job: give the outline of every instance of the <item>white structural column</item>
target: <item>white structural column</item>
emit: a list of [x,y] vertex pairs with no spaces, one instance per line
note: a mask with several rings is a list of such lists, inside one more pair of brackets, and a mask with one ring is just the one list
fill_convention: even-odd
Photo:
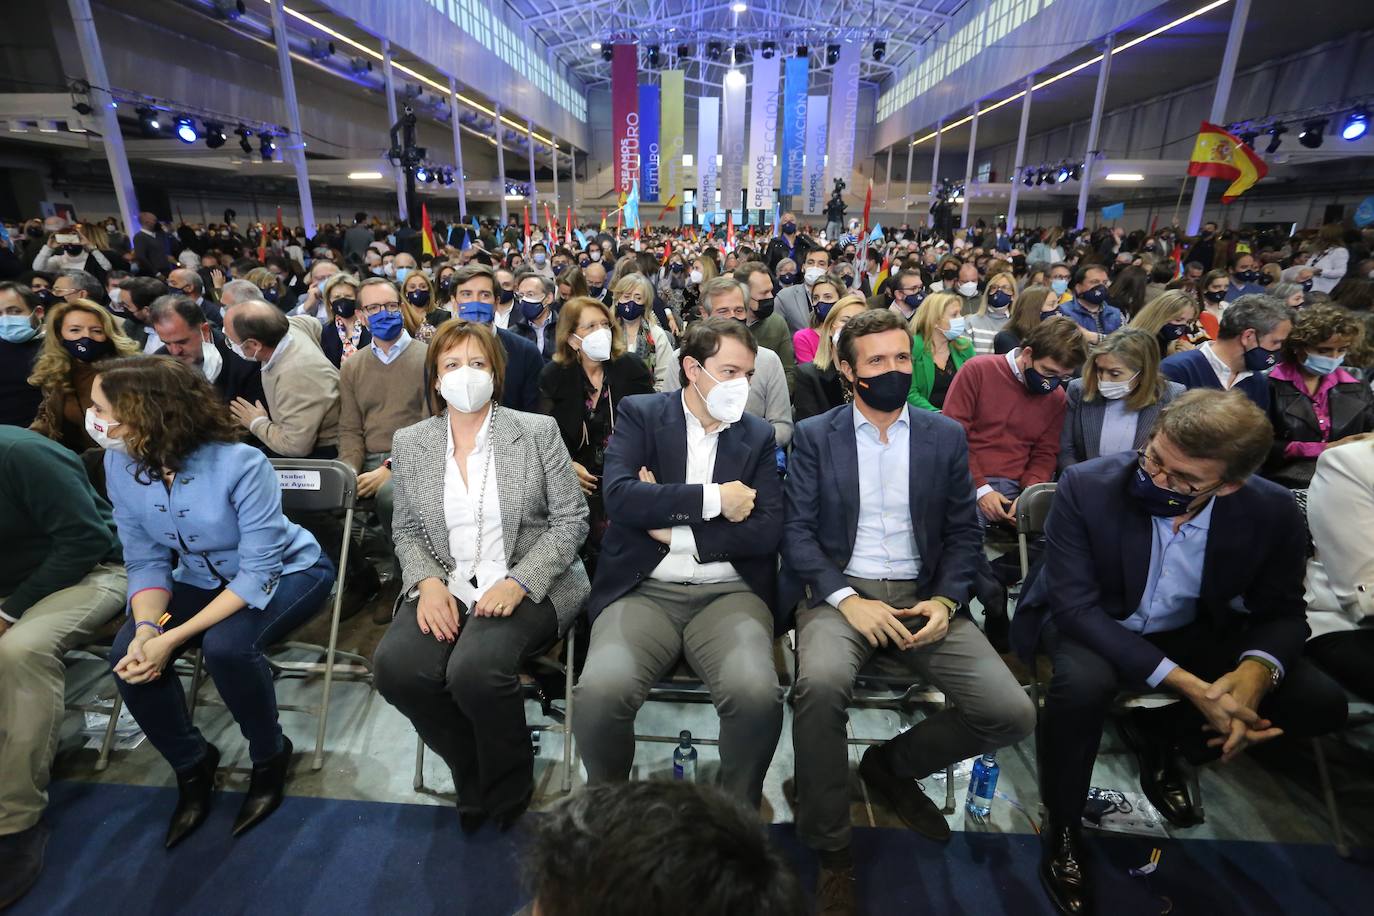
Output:
[[883,203],[886,205],[890,199],[891,186],[892,180],[892,163],[894,150],[890,147],[888,151],[886,166],[886,173],[883,196]]
[[1077,223],[1079,229],[1086,226],[1088,199],[1095,162],[1098,152],[1098,143],[1114,45],[1114,34],[1108,34],[1104,42],[1103,49],[1103,58],[1100,65],[1081,176],[1079,189]]
[[1021,180],[1021,172],[1025,165],[1024,159],[1034,83],[1034,74],[1026,77],[1020,124],[1012,172],[1010,176],[1011,184],[1006,223],[1008,233],[1014,232],[1016,224],[1017,207]]
[[449,84],[451,119],[455,160],[460,222],[466,224],[468,220],[468,213],[464,169],[461,141],[461,129],[459,109],[456,88],[456,81],[450,77]]
[[[388,129],[397,123],[398,117],[390,41],[382,38],[383,67],[388,118]],[[406,222],[409,218],[406,195],[405,177],[402,168],[398,165],[393,167],[396,185],[399,217],[401,222]]]
[[[1250,0],[1235,0],[1232,18],[1210,113],[1210,123],[1223,124],[1236,69],[1240,47],[1250,8]],[[1197,177],[1186,223],[1186,234],[1196,235],[1200,227],[1206,202],[1206,197],[1210,179],[1203,177]]]
[[[933,154],[930,191],[929,196],[933,205],[933,199],[938,187],[940,158],[943,126],[942,120],[936,122],[935,142]],[[927,221],[927,226],[933,228],[935,224],[935,217],[933,212],[928,212]]]
[[552,173],[553,180],[552,189],[553,207],[555,222],[558,220],[561,203],[559,192],[558,172],[559,168],[559,150],[557,145],[558,139],[552,136],[553,144],[551,151]]
[[68,0],[69,10],[73,20],[88,83],[90,103],[99,116],[102,140],[126,234],[130,244],[139,229],[138,204],[113,99],[108,92],[109,81],[97,32],[93,20],[89,0]]
[[502,112],[500,104],[494,104],[495,124],[493,129],[495,133],[498,174],[498,197],[500,204],[501,231],[503,232],[508,222],[508,207],[506,199],[506,178],[504,154],[504,128],[501,120]]
[[316,235],[316,228],[305,153],[305,144],[302,133],[300,113],[295,89],[282,0],[271,0],[271,14],[284,102],[286,109],[290,134],[285,151],[290,158],[297,181],[301,223],[309,239]]
[[535,140],[533,132],[533,120],[527,121],[528,163],[530,178],[528,199],[531,212],[531,219],[536,227],[539,223],[538,198],[536,176],[535,147]]
[[907,224],[912,188],[912,170],[914,149],[914,145],[908,140],[906,170],[905,191],[903,201],[902,222]]
[[976,151],[977,132],[979,120],[979,104],[976,100],[971,109],[972,113],[971,129],[966,164],[966,171],[964,185],[963,202],[961,208],[960,227],[966,229],[968,225],[968,218],[974,172],[974,162]]
[[570,146],[568,153],[568,159],[570,168],[569,181],[569,207],[573,210],[574,216],[573,215],[574,226],[577,222],[576,211],[577,207],[576,188],[576,149]]

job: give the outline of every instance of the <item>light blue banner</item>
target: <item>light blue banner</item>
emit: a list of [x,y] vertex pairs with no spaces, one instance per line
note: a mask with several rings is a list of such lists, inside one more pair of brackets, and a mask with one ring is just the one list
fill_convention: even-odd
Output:
[[1101,215],[1104,220],[1116,220],[1124,218],[1125,208],[1124,203],[1116,203],[1101,208]]
[[645,202],[658,202],[660,194],[660,93],[658,84],[641,84],[638,88],[641,162],[640,167],[641,182],[640,197]]
[[781,172],[780,195],[801,195],[803,191],[803,165],[805,146],[809,65],[808,59],[791,57],[786,60],[784,76],[783,142],[781,154]]

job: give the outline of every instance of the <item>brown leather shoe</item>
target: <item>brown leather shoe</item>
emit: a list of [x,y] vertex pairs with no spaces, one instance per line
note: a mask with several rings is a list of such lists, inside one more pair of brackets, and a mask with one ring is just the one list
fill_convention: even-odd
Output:
[[852,863],[829,865],[822,863],[817,886],[817,916],[857,916],[857,910],[855,890],[856,881]]

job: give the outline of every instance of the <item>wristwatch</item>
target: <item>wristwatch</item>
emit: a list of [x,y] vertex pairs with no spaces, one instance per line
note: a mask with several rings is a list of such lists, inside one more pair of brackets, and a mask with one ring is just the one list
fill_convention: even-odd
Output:
[[945,606],[949,612],[949,619],[950,621],[960,608],[959,603],[949,598],[942,596],[933,596],[931,600],[935,601]]
[[1251,654],[1242,657],[1242,661],[1247,660],[1255,662],[1268,669],[1271,683],[1271,689],[1276,688],[1282,679],[1282,675],[1278,665],[1263,657]]

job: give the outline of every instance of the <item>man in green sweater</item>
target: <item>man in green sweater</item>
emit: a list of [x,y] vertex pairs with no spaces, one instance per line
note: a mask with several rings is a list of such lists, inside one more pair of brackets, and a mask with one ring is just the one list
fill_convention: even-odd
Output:
[[38,877],[48,832],[40,820],[46,805],[50,766],[57,747],[64,706],[64,651],[86,643],[125,606],[127,580],[110,506],[95,492],[77,455],[27,428],[0,427],[0,580],[0,750],[0,910],[22,896]]
[[758,345],[771,350],[777,354],[782,363],[789,394],[793,391],[796,363],[791,330],[782,315],[775,311],[774,277],[761,261],[746,261],[736,268],[732,276],[748,290],[748,325]]

